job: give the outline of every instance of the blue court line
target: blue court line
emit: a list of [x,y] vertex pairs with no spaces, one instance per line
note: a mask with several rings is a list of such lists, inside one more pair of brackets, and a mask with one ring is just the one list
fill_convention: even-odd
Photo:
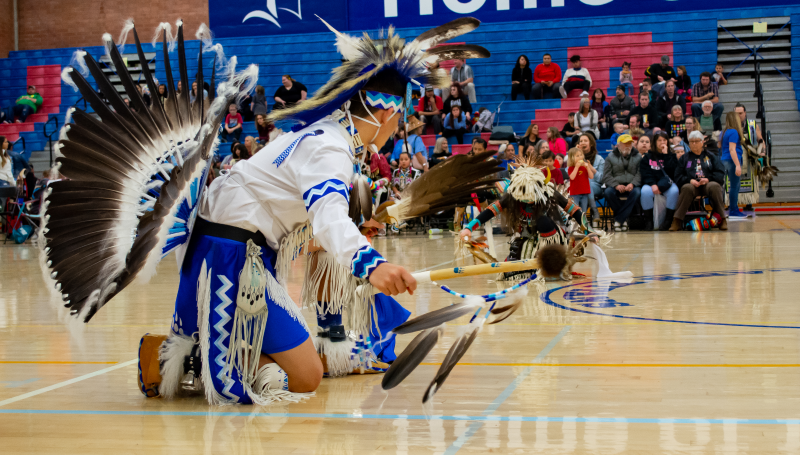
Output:
[[[488,418],[496,416],[491,416],[502,404],[529,375],[533,371],[533,367],[526,367],[512,382],[482,413],[482,417]],[[453,455],[481,428],[483,420],[479,420],[470,425],[465,432],[452,443],[444,453],[444,455]],[[571,328],[571,326],[565,326],[533,360],[531,363],[537,363],[544,359],[555,346]]]
[[[581,286],[588,287],[593,284],[596,281],[572,284],[552,289],[542,294],[540,298],[547,304],[558,308],[580,313],[610,317],[615,318],[657,322],[679,323],[688,324],[721,326],[740,327],[769,328],[800,329],[800,326],[745,324],[676,320],[619,315],[602,313],[569,307],[555,302],[551,297],[552,294],[560,290]],[[658,275],[634,277],[634,281],[626,286],[641,284],[646,284],[659,281],[660,278],[669,278],[672,280],[699,278],[720,277],[722,273],[735,274],[757,274],[765,272],[776,272],[787,271],[800,272],[800,268],[795,267],[791,268],[785,268],[739,271],[722,271],[697,273],[666,275]]]
[[0,409],[0,414],[43,415],[97,415],[120,416],[156,416],[203,417],[207,416],[222,417],[300,418],[307,419],[340,419],[363,420],[416,420],[425,421],[432,420],[455,421],[494,422],[559,422],[669,424],[704,424],[719,425],[726,424],[749,425],[800,425],[800,419],[781,419],[699,418],[635,418],[613,417],[585,417],[565,416],[561,417],[539,416],[505,416],[483,415],[470,416],[464,415],[411,415],[361,414],[310,413],[227,412],[203,411],[146,411],[142,410],[130,411],[84,410],[46,410]]

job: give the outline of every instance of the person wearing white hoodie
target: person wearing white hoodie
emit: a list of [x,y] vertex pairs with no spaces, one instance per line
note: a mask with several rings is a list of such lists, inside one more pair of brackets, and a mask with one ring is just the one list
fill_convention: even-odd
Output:
[[566,98],[568,93],[572,90],[577,89],[582,89],[581,97],[588,97],[589,93],[588,92],[591,86],[592,80],[588,70],[581,67],[580,55],[573,55],[570,59],[573,68],[568,69],[564,74],[561,87],[559,88],[562,98]]

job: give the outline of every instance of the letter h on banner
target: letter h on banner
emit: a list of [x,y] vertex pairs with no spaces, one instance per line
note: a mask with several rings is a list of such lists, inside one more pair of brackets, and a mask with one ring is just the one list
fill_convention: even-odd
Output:
[[[444,5],[451,11],[460,14],[467,14],[475,12],[485,4],[487,0],[470,0],[464,3],[458,0],[443,0]],[[384,0],[384,17],[398,17],[398,0]],[[433,15],[433,0],[419,0],[420,10],[420,15]],[[510,10],[510,0],[496,0],[496,10],[501,11],[506,10]],[[523,5],[525,9],[537,8],[537,0],[524,0]],[[564,0],[550,0],[551,7],[564,7]],[[580,0],[584,3],[591,4],[591,0]]]

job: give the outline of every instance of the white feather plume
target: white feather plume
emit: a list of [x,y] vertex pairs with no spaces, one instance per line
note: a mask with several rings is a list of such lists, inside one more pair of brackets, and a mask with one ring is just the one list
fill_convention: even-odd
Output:
[[356,37],[339,32],[324,20],[317,15],[317,18],[323,22],[336,36],[336,46],[339,53],[347,60],[354,60],[363,54],[360,49],[361,45],[361,39]]

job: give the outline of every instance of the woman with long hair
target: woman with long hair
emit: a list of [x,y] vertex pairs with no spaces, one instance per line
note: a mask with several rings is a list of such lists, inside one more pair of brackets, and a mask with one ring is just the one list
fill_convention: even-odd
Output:
[[559,163],[563,163],[567,153],[567,144],[565,140],[561,137],[559,130],[555,127],[550,126],[547,130],[547,139],[550,150],[556,155],[556,159]]
[[471,117],[472,107],[468,97],[463,91],[461,86],[457,83],[453,83],[450,88],[449,97],[443,102],[442,121],[444,121],[447,113],[451,112],[453,106],[459,106],[462,114],[465,116],[468,123],[471,121]]
[[293,79],[290,75],[287,74],[282,76],[282,86],[278,88],[274,95],[275,104],[274,104],[273,109],[281,109],[294,106],[296,104],[306,99],[307,95],[307,88],[299,82]]
[[15,183],[12,170],[12,159],[8,152],[10,145],[9,141],[7,140],[5,136],[0,136],[0,146],[3,150],[0,150],[0,186],[13,186]]
[[607,139],[610,135],[610,128],[608,122],[609,104],[606,100],[606,97],[602,89],[594,89],[592,96],[591,105],[592,109],[597,112],[600,134],[599,139]]
[[518,95],[522,93],[526,101],[530,99],[533,76],[532,71],[530,68],[529,60],[526,55],[520,55],[517,60],[512,72],[511,100],[516,100]]
[[535,145],[541,139],[539,135],[539,125],[533,122],[527,129],[523,137],[520,142],[520,147],[526,149],[530,145]]
[[601,188],[605,161],[602,156],[598,153],[595,139],[592,134],[582,134],[579,138],[578,143],[578,147],[583,153],[584,159],[590,166],[594,174],[593,178],[589,181],[593,196],[588,199],[592,210],[592,219],[594,227],[599,227],[600,219],[595,202],[597,195],[604,194]]
[[447,114],[444,121],[444,127],[443,136],[447,138],[456,137],[459,144],[463,144],[464,133],[466,135],[466,117],[461,111],[460,107],[456,105],[453,105],[450,113]]
[[579,106],[579,111],[575,114],[574,121],[574,127],[576,131],[584,132],[591,131],[595,138],[600,138],[599,121],[598,114],[591,106],[591,101],[587,98],[581,98]]
[[642,181],[640,200],[645,219],[645,231],[652,231],[654,227],[654,212],[655,196],[662,195],[666,198],[666,215],[658,228],[662,231],[668,231],[672,223],[673,216],[678,203],[679,190],[672,178],[679,162],[677,157],[670,149],[668,135],[662,131],[654,135],[652,143],[648,136],[644,135],[640,137],[637,143],[637,148],[642,157],[640,164],[640,173]]
[[685,99],[689,96],[691,96],[692,86],[691,79],[688,75],[685,66],[677,66],[676,73],[677,71],[676,84],[676,93],[681,97]]
[[742,173],[743,153],[743,148],[744,138],[740,119],[738,115],[735,111],[730,111],[726,114],[725,121],[725,128],[721,137],[721,148],[722,154],[721,159],[726,171],[726,176],[729,183],[729,211],[728,218],[739,219],[743,219],[748,217],[738,209],[738,200],[740,185],[740,178]]
[[258,141],[262,144],[267,144],[270,139],[270,134],[274,129],[274,125],[266,120],[266,114],[257,114],[255,118],[255,123],[256,129],[258,133]]

